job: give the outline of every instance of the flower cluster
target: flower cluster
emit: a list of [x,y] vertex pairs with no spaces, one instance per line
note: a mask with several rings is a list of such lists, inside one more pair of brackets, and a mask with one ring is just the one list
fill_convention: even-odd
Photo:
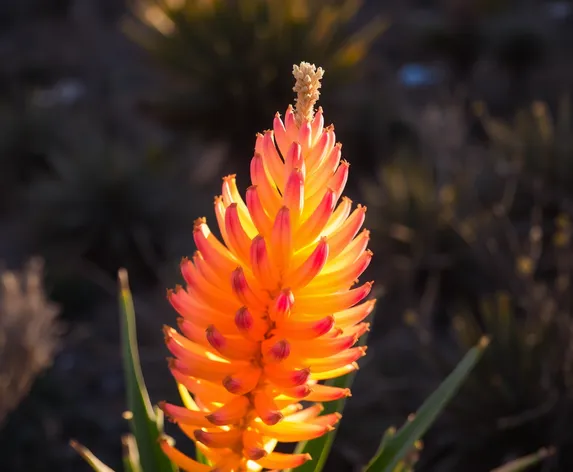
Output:
[[[162,410],[190,437],[212,466],[204,465],[184,455],[164,439],[160,446],[171,460],[187,472],[206,471],[232,472],[295,468],[311,458],[306,454],[285,454],[274,451],[277,442],[296,442],[316,438],[332,430],[340,414],[321,415],[321,403],[349,396],[351,391],[319,383],[354,371],[367,348],[354,345],[370,326],[363,320],[372,312],[375,300],[360,303],[371,291],[372,283],[355,284],[373,256],[367,248],[369,231],[360,232],[367,208],[359,205],[353,210],[351,200],[342,196],[350,165],[341,158],[341,145],[335,141],[334,126],[325,127],[322,108],[315,111],[323,70],[307,63],[294,67],[296,107],[288,107],[283,121],[277,113],[272,129],[257,135],[251,170],[252,185],[242,198],[233,175],[223,178],[222,195],[215,198],[214,208],[223,243],[212,233],[203,217],[195,221],[194,238],[198,250],[191,259],[184,259],[180,267],[187,286],[168,292],[168,299],[180,315],[179,331],[165,327],[166,345],[175,358],[170,360],[170,370],[178,383],[185,407],[162,403]],[[315,403],[303,409],[301,400]]]

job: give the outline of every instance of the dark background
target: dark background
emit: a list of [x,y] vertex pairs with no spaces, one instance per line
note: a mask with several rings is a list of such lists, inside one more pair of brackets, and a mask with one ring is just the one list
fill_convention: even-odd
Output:
[[[367,277],[375,279],[381,296],[369,342],[370,350],[358,376],[326,471],[351,471],[368,461],[386,427],[401,424],[483,333],[492,335],[493,345],[457,398],[427,435],[416,471],[488,471],[511,459],[551,445],[557,450],[538,470],[573,471],[571,275],[570,223],[573,191],[573,127],[568,94],[573,83],[573,3],[527,0],[365,1],[356,13],[322,36],[318,34],[323,9],[343,1],[314,2],[307,15],[289,13],[278,0],[252,2],[263,6],[254,21],[239,16],[239,0],[220,1],[217,15],[183,17],[172,35],[157,34],[162,24],[150,1],[92,0],[3,0],[0,4],[0,258],[8,269],[20,270],[31,256],[43,257],[46,295],[60,307],[61,342],[52,364],[0,426],[0,471],[89,470],[68,444],[73,437],[111,466],[120,467],[125,400],[119,345],[115,274],[118,268],[127,267],[135,296],[143,369],[152,400],[176,400],[176,389],[166,367],[161,324],[174,324],[175,314],[165,299],[165,288],[180,283],[178,260],[193,253],[192,221],[201,215],[212,219],[212,201],[224,174],[237,173],[241,190],[245,189],[255,133],[271,126],[273,116],[293,101],[291,65],[305,59],[326,68],[321,102],[352,165],[347,195],[368,205],[367,224],[375,257]],[[264,5],[272,5],[282,26],[270,28]],[[336,59],[356,32],[363,33],[343,61]],[[27,356],[42,348],[41,332],[27,347]],[[372,35],[376,19],[389,25],[382,34]],[[9,359],[0,359],[0,374],[6,367]],[[191,11],[201,1],[185,1]]]

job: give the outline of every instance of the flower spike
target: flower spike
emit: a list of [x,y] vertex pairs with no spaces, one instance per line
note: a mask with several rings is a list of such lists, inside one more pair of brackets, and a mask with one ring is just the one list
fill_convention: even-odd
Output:
[[[322,402],[333,401],[350,396],[350,390],[318,383],[358,370],[358,360],[366,354],[366,347],[354,346],[370,326],[366,319],[374,309],[374,300],[365,300],[371,291],[372,282],[356,284],[374,256],[367,248],[370,233],[361,230],[367,209],[359,205],[353,209],[352,201],[342,195],[350,172],[332,126],[325,126],[323,108],[315,110],[324,70],[304,62],[294,67],[296,107],[288,106],[283,120],[277,112],[270,130],[257,134],[250,170],[252,184],[242,196],[234,175],[224,177],[220,196],[215,198],[214,209],[221,240],[210,231],[205,218],[196,219],[193,234],[198,251],[180,264],[186,286],[168,292],[168,299],[179,314],[178,329],[164,328],[166,345],[173,357],[168,364],[183,397],[185,407],[162,402],[160,406],[168,418],[175,422],[209,461],[210,465],[201,464],[181,453],[167,439],[160,442],[162,450],[179,468],[189,471],[240,471],[268,469],[284,470],[297,467],[312,459],[308,454],[285,454],[273,451],[278,443],[311,440],[332,431],[340,418],[340,413],[323,414]],[[302,409],[301,401],[318,402]]]

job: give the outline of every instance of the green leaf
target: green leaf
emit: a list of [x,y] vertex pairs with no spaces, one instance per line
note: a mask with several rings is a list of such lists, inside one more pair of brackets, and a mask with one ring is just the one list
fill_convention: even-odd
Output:
[[159,431],[162,432],[164,431],[164,412],[157,406],[155,406],[153,410],[154,411],[156,424]]
[[127,394],[127,402],[129,411],[127,415],[140,457],[140,467],[143,472],[175,472],[177,469],[165,455],[158,444],[162,433],[158,420],[152,407],[142,374],[137,343],[135,312],[131,293],[129,288],[127,272],[120,269],[119,276],[120,291],[119,298],[121,322],[122,349],[125,379]]
[[396,429],[395,427],[391,427],[386,430],[386,431],[383,436],[379,446],[379,450],[383,450],[391,439],[396,435]]
[[483,337],[478,344],[467,353],[453,371],[424,403],[417,412],[396,434],[382,442],[375,456],[364,470],[368,472],[392,472],[397,465],[409,452],[430,427],[460,387],[481,356],[489,342],[489,338]]
[[[313,459],[296,468],[296,472],[321,472],[325,465],[337,432],[337,428],[329,433],[318,438],[308,441],[303,441],[297,444],[294,453],[308,453]],[[357,372],[352,372],[343,376],[325,382],[326,385],[342,388],[350,388]],[[346,397],[338,400],[325,403],[322,414],[343,413],[346,401]],[[368,332],[359,340],[359,345],[366,345]],[[368,321],[372,320],[374,313],[369,315]],[[286,472],[292,472],[292,468]]]
[[98,459],[90,450],[73,440],[70,443],[71,447],[89,464],[95,472],[114,472],[113,470]]
[[142,472],[137,445],[135,438],[132,434],[127,434],[122,437],[123,454],[123,458],[124,472]]
[[195,454],[197,462],[202,463],[200,464],[210,465],[209,461],[208,460],[202,452],[197,449],[196,450],[196,454]]
[[512,461],[492,470],[491,472],[521,472],[526,470],[533,466],[538,464],[546,458],[552,456],[556,451],[552,448],[542,448],[538,452],[517,459]]

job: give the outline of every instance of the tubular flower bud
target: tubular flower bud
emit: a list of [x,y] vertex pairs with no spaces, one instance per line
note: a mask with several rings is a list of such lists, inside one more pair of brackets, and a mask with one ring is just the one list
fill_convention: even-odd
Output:
[[[177,424],[211,463],[204,465],[183,454],[165,439],[159,444],[167,456],[183,470],[245,472],[266,469],[280,470],[298,467],[312,458],[307,454],[285,454],[273,451],[278,443],[310,440],[332,431],[340,418],[339,413],[323,414],[321,403],[350,396],[350,390],[328,386],[320,382],[358,370],[357,361],[366,354],[366,348],[355,344],[369,328],[367,318],[374,309],[374,300],[365,300],[371,292],[372,282],[356,283],[374,256],[367,248],[370,233],[362,229],[367,209],[343,196],[350,166],[342,157],[342,146],[336,142],[333,125],[325,126],[323,109],[314,110],[324,70],[304,62],[294,67],[297,97],[296,107],[289,106],[282,120],[277,112],[271,129],[257,135],[251,167],[251,185],[242,196],[234,175],[224,177],[220,196],[214,199],[214,220],[219,228],[220,240],[211,230],[205,218],[196,219],[193,235],[198,250],[192,258],[182,260],[181,271],[186,285],[168,292],[168,299],[180,316],[178,323],[181,332],[164,327],[166,345],[173,357],[168,363],[181,393],[184,406],[160,403],[167,417]],[[302,410],[301,400],[317,403]]]

